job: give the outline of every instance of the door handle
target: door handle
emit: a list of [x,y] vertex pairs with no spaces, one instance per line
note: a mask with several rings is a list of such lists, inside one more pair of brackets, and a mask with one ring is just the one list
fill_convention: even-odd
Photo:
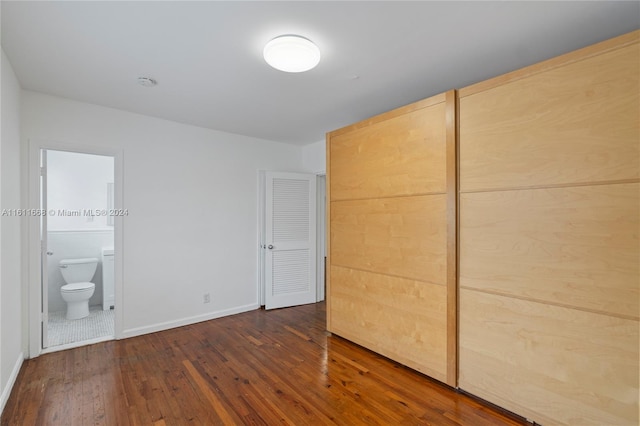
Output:
[[272,248],[273,250],[274,246],[270,244],[270,246],[269,244],[267,248],[271,250]]
[[48,251],[45,253],[49,256],[53,255],[54,253],[50,251]]

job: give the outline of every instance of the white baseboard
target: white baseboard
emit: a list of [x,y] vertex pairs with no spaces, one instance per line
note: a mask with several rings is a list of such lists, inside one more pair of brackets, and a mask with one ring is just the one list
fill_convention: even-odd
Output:
[[16,362],[9,378],[6,385],[2,391],[0,402],[0,414],[2,413],[8,400],[12,390],[17,378],[19,372],[24,361],[24,355],[21,351]]
[[260,304],[251,304],[220,311],[211,312],[206,314],[194,316],[147,326],[134,328],[123,330],[122,336],[119,338],[127,338],[166,330],[192,324],[241,313],[251,311],[260,308]]

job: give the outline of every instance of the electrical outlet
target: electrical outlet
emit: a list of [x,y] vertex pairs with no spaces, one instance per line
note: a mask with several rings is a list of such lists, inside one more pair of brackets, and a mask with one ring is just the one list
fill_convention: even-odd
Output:
[[203,295],[203,303],[210,303],[211,299],[210,298],[210,293],[206,293],[204,294]]

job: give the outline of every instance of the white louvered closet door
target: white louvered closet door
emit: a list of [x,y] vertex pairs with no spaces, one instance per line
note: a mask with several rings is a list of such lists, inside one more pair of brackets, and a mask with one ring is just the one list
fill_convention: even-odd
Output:
[[314,303],[316,299],[316,175],[276,172],[266,172],[266,193],[265,214],[266,218],[265,291],[265,309],[271,309],[310,303]]

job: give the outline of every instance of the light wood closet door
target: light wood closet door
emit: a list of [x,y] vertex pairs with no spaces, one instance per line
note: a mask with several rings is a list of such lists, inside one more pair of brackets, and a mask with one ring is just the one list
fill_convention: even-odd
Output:
[[327,134],[329,211],[328,296],[328,330],[451,385],[456,384],[456,329],[455,178],[455,95],[453,91],[404,107]]
[[639,31],[507,75],[460,90],[460,276],[459,385],[463,389],[542,424],[601,425],[638,425],[640,252],[640,56]]

